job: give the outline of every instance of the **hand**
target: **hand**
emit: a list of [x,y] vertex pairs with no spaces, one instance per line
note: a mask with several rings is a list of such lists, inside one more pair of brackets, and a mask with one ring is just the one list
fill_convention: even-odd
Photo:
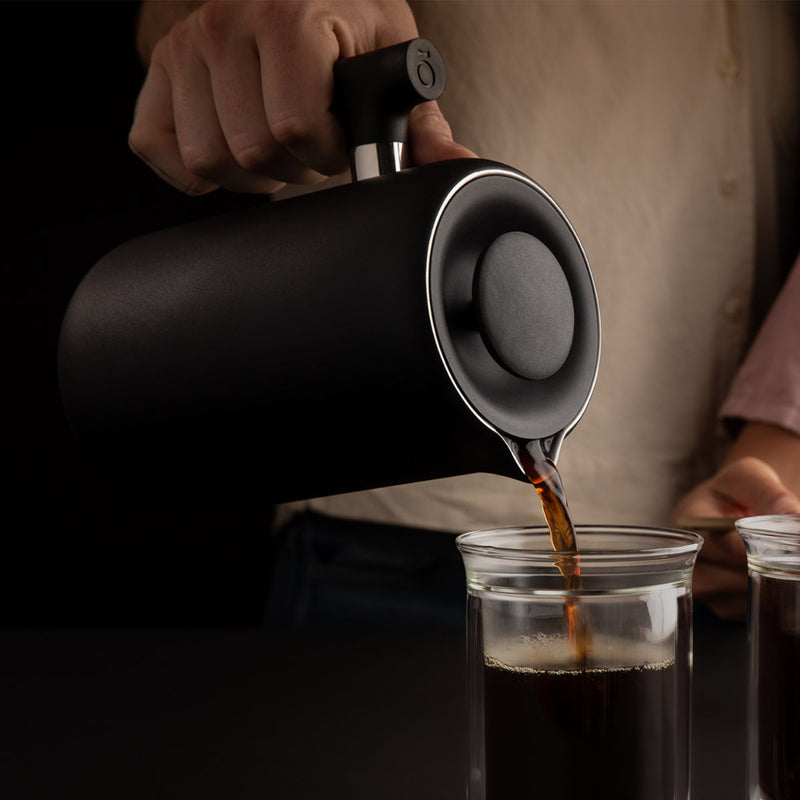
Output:
[[[313,183],[347,168],[347,160],[341,128],[331,112],[334,61],[417,37],[418,33],[412,13],[405,2],[375,0],[210,0],[172,26],[154,47],[146,80],[140,93],[129,138],[130,148],[170,184],[188,194],[203,194],[220,187],[241,192],[271,193],[287,183]],[[419,164],[446,158],[468,157],[473,154],[453,142],[450,128],[434,101],[417,107],[409,119],[411,159]]]
[[[767,514],[800,513],[800,499],[784,485],[775,470],[762,460],[750,455],[730,461],[709,480],[699,485],[683,498],[673,513],[673,521],[686,517],[741,517]],[[745,617],[747,601],[747,569],[744,543],[734,528],[725,532],[700,531],[705,540],[694,571],[693,590],[696,597],[704,602],[722,619],[741,620]]]

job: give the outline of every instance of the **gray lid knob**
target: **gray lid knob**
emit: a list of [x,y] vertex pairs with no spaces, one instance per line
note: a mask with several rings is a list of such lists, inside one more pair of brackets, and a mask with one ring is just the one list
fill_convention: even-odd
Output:
[[502,235],[493,241],[482,254],[475,276],[474,292],[481,333],[487,346],[497,360],[519,377],[531,380],[542,380],[556,373],[566,361],[572,346],[575,326],[575,315],[571,292],[562,268],[553,254],[540,240],[527,233],[514,231]]

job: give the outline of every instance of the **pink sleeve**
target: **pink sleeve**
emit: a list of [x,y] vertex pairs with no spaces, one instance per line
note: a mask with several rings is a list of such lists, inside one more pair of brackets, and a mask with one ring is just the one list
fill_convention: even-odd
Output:
[[795,264],[782,290],[771,309],[736,376],[719,415],[726,420],[742,420],[774,424],[800,435],[800,258]]

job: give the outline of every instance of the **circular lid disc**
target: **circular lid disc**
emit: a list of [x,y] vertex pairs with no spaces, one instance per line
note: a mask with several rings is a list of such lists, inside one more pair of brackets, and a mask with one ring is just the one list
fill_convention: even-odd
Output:
[[486,248],[478,265],[475,278],[475,300],[482,335],[496,358],[514,374],[529,380],[542,380],[556,373],[567,360],[573,340],[575,319],[571,292],[564,272],[552,252],[539,239],[527,233],[514,231],[500,236]]

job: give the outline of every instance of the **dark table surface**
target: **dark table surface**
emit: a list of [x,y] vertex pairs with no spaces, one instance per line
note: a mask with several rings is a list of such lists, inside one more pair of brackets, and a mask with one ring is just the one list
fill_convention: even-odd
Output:
[[[73,797],[113,800],[165,798],[234,798],[433,798],[445,800],[465,797],[464,640],[462,632],[290,633],[255,629],[125,630],[23,630],[0,632],[0,794],[5,800]],[[746,664],[744,628],[720,627],[695,632],[694,681],[693,800],[726,800],[743,797]]]

